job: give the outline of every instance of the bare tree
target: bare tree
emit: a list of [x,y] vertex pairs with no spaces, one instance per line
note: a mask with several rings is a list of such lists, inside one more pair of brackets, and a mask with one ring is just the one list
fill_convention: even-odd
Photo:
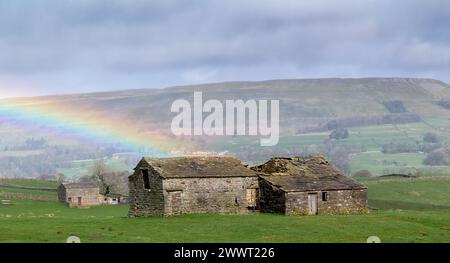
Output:
[[449,165],[450,163],[449,156],[448,152],[444,149],[440,148],[440,149],[433,151],[427,155],[427,156],[423,162],[426,165],[436,166],[445,165]]
[[439,140],[437,134],[432,132],[428,132],[423,136],[423,140],[424,142],[433,143],[438,143]]
[[59,183],[63,183],[65,181],[66,177],[63,173],[57,173],[56,178],[57,176],[57,182]]
[[101,190],[102,194],[116,193],[123,192],[127,192],[127,172],[122,172],[114,171],[107,166],[102,158],[101,160],[95,161],[91,169],[90,175],[93,180],[99,183]]
[[91,168],[90,175],[92,179],[100,184],[101,190],[103,192],[106,194],[110,193],[111,189],[111,184],[107,181],[109,181],[107,177],[108,177],[109,170],[106,164],[103,159],[98,159],[100,160],[95,161],[92,166]]

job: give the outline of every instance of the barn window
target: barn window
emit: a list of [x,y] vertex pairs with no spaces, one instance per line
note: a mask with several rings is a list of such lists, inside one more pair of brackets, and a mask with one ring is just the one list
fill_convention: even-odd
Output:
[[327,201],[328,199],[328,193],[326,192],[322,192],[322,201]]
[[150,183],[148,170],[144,169],[146,170],[142,170],[143,177],[144,183],[144,188],[146,189],[150,189]]
[[68,202],[72,202],[72,197],[68,197]]

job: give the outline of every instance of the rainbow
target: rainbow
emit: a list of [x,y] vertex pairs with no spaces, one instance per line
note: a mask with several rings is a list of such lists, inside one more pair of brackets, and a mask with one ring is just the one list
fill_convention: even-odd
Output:
[[79,141],[89,144],[111,144],[116,145],[124,151],[129,151],[148,156],[163,157],[177,155],[185,151],[189,151],[189,146],[185,142],[181,143],[175,139],[169,137],[156,129],[141,129],[132,121],[124,117],[119,117],[113,112],[102,112],[95,109],[92,105],[70,101],[46,99],[47,98],[41,98],[37,100],[30,99],[0,100],[0,120],[7,121],[9,120],[32,128],[45,129],[50,132],[54,132],[58,131],[60,134],[69,136]]

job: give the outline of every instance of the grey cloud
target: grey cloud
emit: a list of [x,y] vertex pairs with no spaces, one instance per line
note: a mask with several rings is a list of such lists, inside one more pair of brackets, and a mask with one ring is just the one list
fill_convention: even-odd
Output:
[[209,81],[310,77],[343,77],[392,76],[431,77],[450,82],[450,14],[450,2],[445,0],[422,1],[418,0],[380,1],[371,0],[353,1],[297,1],[293,0],[275,1],[262,0],[256,1],[175,1],[139,1],[67,1],[45,0],[16,1],[0,0],[0,78],[18,79],[27,83],[36,83],[36,93],[62,93],[70,91],[92,91],[96,90],[163,86]]

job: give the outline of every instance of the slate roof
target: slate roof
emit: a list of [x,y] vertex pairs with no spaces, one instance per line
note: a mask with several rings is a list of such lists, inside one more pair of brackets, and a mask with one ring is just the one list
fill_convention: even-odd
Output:
[[249,169],[241,163],[241,161],[233,157],[213,157],[210,156],[206,157],[186,157],[164,158],[144,158],[144,160],[164,178],[192,178],[215,177],[249,177],[256,176],[255,172]]
[[289,192],[320,191],[331,190],[367,189],[367,187],[357,182],[344,174],[332,165],[321,155],[316,156],[284,158],[273,158],[264,164],[252,168],[260,177],[284,191]]
[[63,183],[62,185],[67,189],[77,189],[94,188],[99,188],[98,184],[94,183]]

